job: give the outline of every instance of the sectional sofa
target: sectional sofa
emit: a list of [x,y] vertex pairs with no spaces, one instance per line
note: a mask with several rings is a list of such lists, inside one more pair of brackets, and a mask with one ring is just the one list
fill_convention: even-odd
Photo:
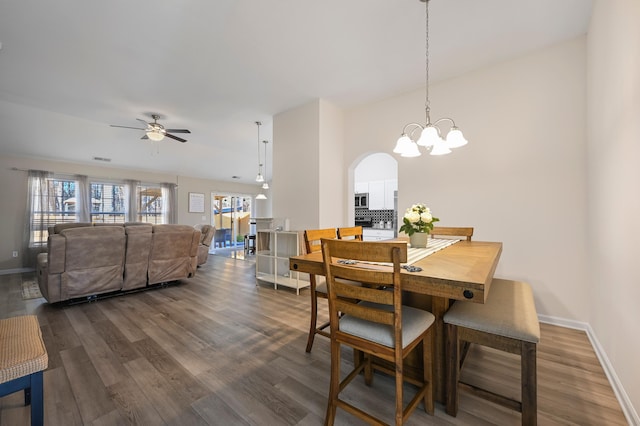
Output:
[[105,225],[95,225],[88,223],[57,224],[49,230],[47,253],[38,254],[37,271],[38,283],[43,296],[51,303],[80,298],[90,298],[104,293],[121,292],[143,288],[156,284],[193,277],[197,269],[198,247],[201,237],[200,231],[188,225],[156,225],[136,223]]

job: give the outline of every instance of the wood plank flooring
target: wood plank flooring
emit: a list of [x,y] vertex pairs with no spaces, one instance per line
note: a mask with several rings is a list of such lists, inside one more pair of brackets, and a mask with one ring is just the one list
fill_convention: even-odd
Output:
[[[38,315],[49,356],[49,368],[44,372],[45,424],[54,426],[85,425],[322,425],[325,413],[330,362],[328,339],[317,335],[312,354],[305,353],[310,301],[307,289],[299,296],[285,289],[275,290],[266,283],[255,286],[254,262],[211,255],[195,277],[176,286],[66,307],[51,306],[42,299],[21,300],[21,274],[0,276],[0,318],[32,313]],[[627,425],[624,416],[584,332],[542,324],[542,337],[538,349],[538,417],[540,425]],[[519,397],[519,358],[476,346],[471,350],[463,373],[468,380]],[[520,425],[520,415],[462,393],[457,418],[447,416],[441,404],[436,404],[436,414],[432,418],[419,408],[408,421],[412,425]],[[348,397],[389,420],[393,420],[393,380],[376,374],[372,390],[357,379],[348,391]],[[0,426],[29,425],[29,408],[22,406],[22,392],[0,398]],[[358,425],[362,423],[339,409],[336,425]],[[345,350],[343,360],[346,369],[352,358]],[[326,318],[326,305],[321,305],[319,315]]]

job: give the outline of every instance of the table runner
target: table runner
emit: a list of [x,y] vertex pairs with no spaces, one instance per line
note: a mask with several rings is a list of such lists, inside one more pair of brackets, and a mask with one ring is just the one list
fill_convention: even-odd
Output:
[[416,248],[408,247],[407,260],[407,265],[411,265],[426,257],[461,240],[456,239],[443,239],[429,238],[428,243],[426,248]]
[[[407,262],[401,265],[411,265],[428,256],[451,245],[461,240],[457,239],[444,239],[428,238],[427,248],[416,248],[408,247],[407,252]],[[392,263],[378,262],[372,262],[360,261],[357,263],[365,263],[370,264],[392,266]]]

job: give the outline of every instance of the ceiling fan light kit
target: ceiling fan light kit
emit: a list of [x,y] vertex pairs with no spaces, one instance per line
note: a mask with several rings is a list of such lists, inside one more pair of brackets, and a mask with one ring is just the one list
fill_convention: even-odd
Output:
[[[399,154],[404,157],[416,157],[422,155],[418,147],[421,146],[429,150],[431,155],[445,155],[451,153],[451,149],[460,147],[466,145],[467,141],[464,137],[461,130],[457,127],[453,119],[449,118],[441,118],[431,123],[430,114],[429,91],[429,0],[418,0],[425,3],[426,17],[426,62],[425,73],[426,91],[425,102],[426,124],[412,123],[406,124],[403,129],[400,137],[397,141],[393,152]],[[443,123],[449,124],[449,130],[446,135],[446,139],[442,137],[442,132],[439,125]],[[414,136],[419,131],[418,139],[414,141]]]
[[151,122],[151,123],[141,119],[136,119],[141,122],[144,123],[145,127],[135,127],[115,125],[111,125],[111,127],[126,128],[139,130],[143,130],[146,134],[140,139],[149,139],[155,142],[157,141],[161,141],[166,137],[176,140],[183,143],[187,142],[187,140],[174,135],[171,133],[191,133],[190,130],[184,129],[167,129],[157,121],[161,118],[158,114],[151,114],[151,118],[155,121]]

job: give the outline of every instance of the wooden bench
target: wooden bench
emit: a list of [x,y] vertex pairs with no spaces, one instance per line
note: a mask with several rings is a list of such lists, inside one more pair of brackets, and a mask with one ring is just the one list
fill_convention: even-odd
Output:
[[13,393],[24,390],[25,405],[31,405],[31,425],[43,425],[43,371],[48,367],[48,357],[36,316],[30,315],[0,320],[0,397]]
[[[458,410],[458,387],[463,388],[477,396],[522,413],[522,425],[533,425],[537,424],[537,379],[536,360],[537,344],[540,338],[540,329],[531,288],[527,283],[500,279],[494,279],[491,284],[487,301],[483,304],[464,302],[456,302],[444,316],[443,320],[446,326],[446,349],[447,353],[446,380],[447,389],[446,412],[455,417]],[[521,402],[460,381],[461,355],[461,343],[473,343],[520,355],[521,359]]]

